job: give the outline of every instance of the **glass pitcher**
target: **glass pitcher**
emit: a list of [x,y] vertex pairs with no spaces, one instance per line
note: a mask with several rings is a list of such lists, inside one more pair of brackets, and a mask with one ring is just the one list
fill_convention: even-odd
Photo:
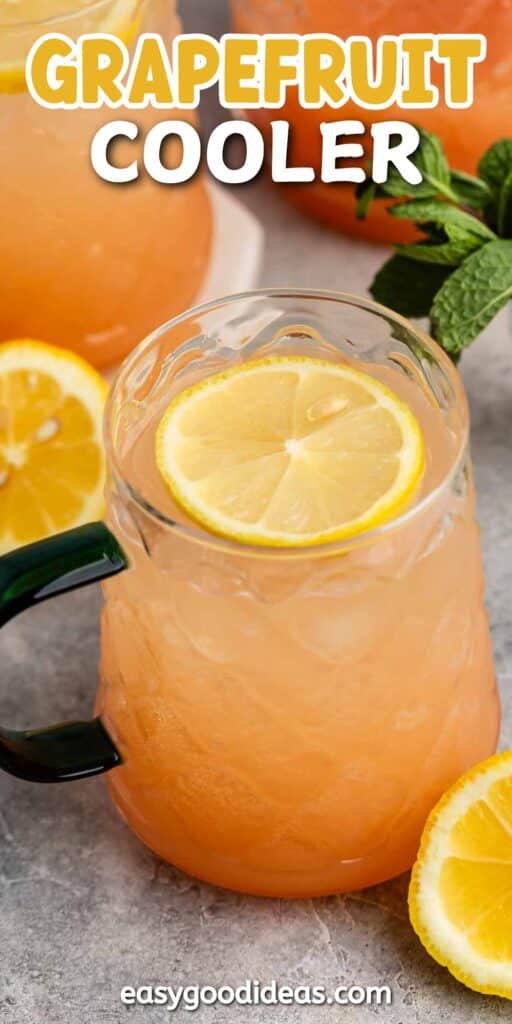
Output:
[[[172,0],[74,0],[20,0],[15,4],[0,4],[0,137],[3,141],[0,200],[0,341],[26,337],[64,345],[101,367],[116,364],[150,329],[187,308],[197,295],[206,273],[212,230],[210,203],[202,175],[187,184],[165,188],[145,175],[132,185],[110,185],[95,175],[90,162],[90,144],[99,127],[116,117],[137,121],[142,138],[153,124],[162,119],[162,111],[151,109],[132,111],[47,109],[39,106],[27,91],[22,67],[31,46],[44,33],[58,31],[73,39],[90,32],[116,32],[133,46],[140,32],[159,32],[168,43],[181,28]],[[116,161],[127,163],[133,161],[132,143],[125,142],[116,148]],[[171,111],[165,116],[194,118],[192,111]]]
[[[0,612],[3,622],[31,604],[96,579],[106,579],[102,631],[101,681],[93,723],[68,724],[38,733],[1,732],[0,762],[10,772],[39,782],[75,778],[107,771],[110,794],[129,827],[155,852],[192,875],[234,890],[270,896],[308,897],[373,885],[410,867],[424,822],[439,796],[465,769],[494,752],[499,726],[499,708],[483,594],[484,584],[468,447],[468,415],[460,377],[437,345],[400,317],[368,301],[330,292],[276,291],[245,294],[203,306],[165,325],[140,345],[122,367],[110,397],[105,425],[108,465],[106,525],[97,523],[10,554],[0,560]],[[256,549],[206,533],[174,505],[157,471],[154,453],[155,429],[172,396],[190,383],[247,359],[276,353],[310,355],[358,366],[384,381],[411,406],[422,426],[427,450],[427,470],[414,504],[392,521],[359,537],[313,549]]]
[[[395,106],[382,110],[365,110],[349,102],[337,111],[327,108],[305,110],[299,104],[296,92],[290,90],[284,110],[249,110],[248,115],[264,130],[275,117],[285,117],[293,125],[292,144],[293,161],[298,165],[314,165],[317,171],[321,164],[320,122],[355,119],[368,123],[391,119],[411,121],[440,136],[452,167],[475,174],[478,161],[486,149],[498,139],[510,134],[510,109],[512,101],[512,63],[510,45],[512,26],[512,8],[508,0],[468,0],[463,4],[450,0],[438,4],[425,0],[408,3],[403,0],[380,0],[370,6],[341,0],[232,0],[233,30],[250,33],[331,33],[345,39],[350,36],[367,36],[374,42],[382,35],[482,33],[487,39],[487,58],[475,68],[475,102],[468,109],[450,109],[443,101],[434,109],[401,109]],[[410,241],[415,235],[413,229],[386,214],[386,203],[374,203],[366,220],[356,220],[354,186],[349,184],[327,184],[317,181],[313,184],[286,186],[286,194],[302,208],[343,231],[385,241]],[[369,130],[365,137],[358,136],[357,142],[364,143],[366,152],[371,154]],[[434,84],[442,88],[442,70],[433,68]]]

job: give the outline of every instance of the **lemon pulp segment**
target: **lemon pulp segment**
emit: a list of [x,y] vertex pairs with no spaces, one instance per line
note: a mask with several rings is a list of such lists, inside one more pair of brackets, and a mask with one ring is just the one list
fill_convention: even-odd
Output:
[[263,360],[249,361],[208,378],[183,391],[171,402],[157,429],[156,456],[158,469],[176,501],[202,526],[222,536],[257,545],[300,547],[340,540],[381,525],[401,511],[416,490],[424,468],[424,447],[421,429],[410,408],[378,380],[351,367],[314,358],[275,356]]

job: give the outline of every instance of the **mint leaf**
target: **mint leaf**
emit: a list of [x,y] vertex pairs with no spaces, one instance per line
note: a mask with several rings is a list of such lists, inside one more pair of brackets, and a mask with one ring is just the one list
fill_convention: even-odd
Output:
[[419,129],[421,138],[420,144],[417,154],[416,164],[423,176],[438,192],[442,193],[449,189],[450,183],[450,169],[439,137],[423,129]]
[[357,219],[361,220],[365,219],[372,203],[377,196],[378,188],[377,184],[372,179],[368,179],[356,188],[356,197],[357,201],[356,208],[356,215]]
[[446,223],[443,232],[444,238],[440,241],[430,238],[422,242],[404,245],[397,245],[396,249],[401,255],[420,262],[435,263],[448,266],[458,266],[473,252],[485,244],[484,239],[455,224]]
[[496,229],[499,235],[510,238],[512,234],[512,208],[510,175],[512,174],[512,139],[501,139],[486,152],[479,163],[479,173],[491,190],[491,200],[487,208],[487,215],[488,219]]
[[448,163],[439,137],[418,127],[420,135],[420,144],[412,161],[420,172],[423,180],[417,185],[411,185],[402,178],[395,169],[391,170],[387,182],[380,187],[389,196],[397,198],[434,198],[441,194],[453,200],[457,198],[452,191],[450,183],[450,172]]
[[445,228],[449,225],[454,225],[479,238],[486,240],[496,239],[496,235],[483,221],[464,211],[441,200],[418,199],[405,202],[392,207],[388,212],[399,219],[407,219],[418,223],[433,222],[437,227]]
[[506,238],[512,237],[512,167],[500,188],[497,204],[497,213],[496,217],[498,234]]
[[435,198],[441,194],[453,201],[457,201],[457,197],[451,188],[451,176],[449,166],[439,138],[423,129],[417,128],[420,135],[420,144],[412,161],[421,173],[423,180],[417,185],[412,185],[403,179],[395,169],[391,168],[387,181],[378,185],[370,179],[356,188],[357,205],[356,214],[359,219],[364,219],[373,200],[387,196],[393,198]]
[[[420,137],[420,143],[412,161],[422,175],[422,181],[417,185],[412,185],[403,179],[395,169],[391,168],[386,182],[378,185],[370,178],[356,188],[356,217],[364,220],[373,201],[385,197],[401,199],[435,199],[441,195],[453,202],[461,202],[461,197],[451,183],[455,172],[451,172],[439,137],[417,126]],[[474,208],[480,209],[490,197],[487,187],[484,183],[479,183],[481,187],[473,186],[472,195],[474,200],[478,192],[478,202],[473,202]],[[469,192],[469,184],[465,182],[465,197]],[[483,189],[486,198],[480,197]],[[472,178],[467,174],[466,179]]]
[[398,173],[395,169],[391,169],[387,181],[380,186],[384,194],[389,197],[398,199],[419,197],[426,198],[435,198],[438,194],[436,190],[429,181],[424,180],[417,185],[413,185],[405,181]]
[[450,273],[450,268],[433,264],[426,264],[420,268],[416,263],[400,255],[395,255],[386,262],[377,274],[370,288],[370,292],[375,300],[407,317],[419,318],[428,316],[435,296]]
[[449,276],[435,296],[431,312],[431,319],[434,335],[448,353],[455,355],[460,353],[490,322],[498,312],[512,297],[512,240],[497,239],[484,245]]
[[484,180],[461,171],[451,171],[451,187],[457,198],[460,203],[473,209],[479,211],[484,209],[489,203],[492,197],[492,194],[488,184]]
[[478,166],[478,172],[480,177],[490,186],[493,191],[498,192],[512,169],[512,139],[505,138],[498,141],[492,146],[487,151],[481,159]]

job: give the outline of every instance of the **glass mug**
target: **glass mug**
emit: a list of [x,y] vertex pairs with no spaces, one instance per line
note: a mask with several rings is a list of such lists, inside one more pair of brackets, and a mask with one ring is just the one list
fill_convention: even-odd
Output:
[[[15,4],[1,4],[0,23],[0,136],[7,141],[2,147],[2,187],[0,193],[0,340],[30,337],[71,348],[99,367],[114,365],[153,327],[187,308],[198,293],[206,275],[212,232],[212,215],[203,175],[184,185],[166,188],[144,175],[134,187],[108,184],[95,175],[90,163],[89,149],[97,128],[116,117],[137,121],[142,136],[164,115],[153,108],[135,111],[45,109],[37,104],[27,90],[23,74],[13,69],[22,68],[31,45],[44,33],[57,31],[75,39],[84,33],[114,31],[133,47],[140,32],[159,32],[167,42],[181,29],[173,0],[106,0],[35,3],[25,0]],[[132,142],[117,143],[113,160],[123,166],[134,158]],[[71,12],[45,20],[22,22],[23,12],[58,10]],[[166,117],[194,119],[195,111],[168,111]]]
[[[306,110],[300,106],[296,92],[290,90],[283,110],[249,110],[247,115],[266,131],[275,117],[285,117],[293,126],[291,154],[294,165],[321,166],[320,122],[355,119],[367,124],[390,119],[410,121],[440,135],[452,167],[475,174],[478,161],[486,149],[498,139],[510,134],[510,109],[512,97],[512,65],[509,40],[512,29],[512,10],[509,0],[467,0],[463,5],[456,0],[433,3],[429,0],[382,0],[369,6],[346,0],[247,0],[231,0],[234,31],[246,33],[291,33],[331,33],[344,39],[353,36],[367,36],[374,42],[383,35],[481,33],[487,38],[487,59],[475,67],[475,103],[466,109],[450,109],[443,100],[433,109],[402,109],[395,105],[383,110],[365,110],[351,101],[338,110],[323,108]],[[357,220],[353,184],[325,184],[318,180],[314,184],[286,186],[286,194],[304,210],[349,233],[387,241],[408,241],[418,237],[412,226],[388,216],[385,203],[374,203],[366,220]],[[444,96],[442,68],[432,66],[433,82]],[[366,154],[372,153],[369,130],[364,138],[358,136],[355,142],[364,142]]]
[[[0,606],[2,622],[31,604],[96,579],[106,579],[102,631],[101,681],[94,722],[69,724],[34,733],[1,732],[1,766],[20,777],[42,781],[72,779],[107,771],[110,794],[129,827],[155,852],[196,877],[239,891],[270,896],[308,897],[373,885],[410,867],[426,816],[443,791],[467,768],[494,752],[499,726],[499,707],[483,593],[484,585],[468,448],[468,415],[462,386],[454,366],[432,340],[394,313],[363,299],[333,293],[277,290],[236,296],[200,307],[163,326],[134,351],[120,370],[105,413],[108,471],[106,520],[11,553],[0,560]],[[383,380],[410,404],[423,427],[428,464],[416,502],[395,520],[350,540],[313,549],[257,549],[206,533],[174,505],[157,471],[154,455],[155,429],[173,394],[196,380],[246,359],[275,353],[312,355],[357,366]]]

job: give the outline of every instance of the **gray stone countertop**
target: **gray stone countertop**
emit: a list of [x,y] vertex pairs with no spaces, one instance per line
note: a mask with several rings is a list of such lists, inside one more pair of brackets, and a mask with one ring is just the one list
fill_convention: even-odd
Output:
[[[470,993],[427,957],[411,930],[406,909],[407,877],[354,895],[301,902],[272,901],[233,895],[194,881],[160,862],[131,835],[112,808],[101,780],[58,786],[37,786],[0,776],[0,1019],[8,1024],[111,1024],[170,1020],[169,1011],[155,1007],[127,1009],[120,1005],[119,992],[126,984],[240,984],[247,978],[293,984],[392,984],[394,1005],[381,1008],[255,1007],[205,1008],[192,1015],[204,1022],[324,1023],[339,1020],[369,1024],[379,1015],[390,1024],[481,1024],[511,1020],[510,1004]],[[506,312],[463,359],[463,374],[472,409],[473,447],[488,585],[487,597],[504,712],[502,746],[512,745],[512,547],[510,531],[512,500],[512,324]],[[89,590],[40,608],[7,627],[2,634],[2,722],[26,727],[61,719],[89,715],[95,686],[98,642],[99,593]],[[238,197],[254,211],[266,229],[266,249],[260,284],[307,285],[363,293],[383,256],[382,250],[341,237],[297,214],[264,180],[238,190]],[[187,28],[220,34],[227,23],[226,0],[185,0],[185,21]],[[206,128],[222,116],[211,102],[202,117]],[[180,1010],[176,1019],[185,1020],[190,1015]]]

